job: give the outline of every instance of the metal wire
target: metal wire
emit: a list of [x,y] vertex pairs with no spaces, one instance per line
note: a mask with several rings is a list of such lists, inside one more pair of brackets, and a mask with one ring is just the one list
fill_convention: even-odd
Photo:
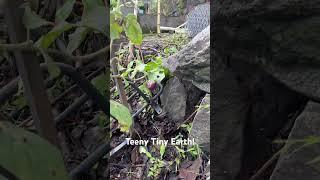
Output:
[[193,37],[195,36],[203,30],[209,25],[210,25],[210,5],[209,3],[205,3],[197,6],[187,15],[187,22],[186,26],[189,37]]

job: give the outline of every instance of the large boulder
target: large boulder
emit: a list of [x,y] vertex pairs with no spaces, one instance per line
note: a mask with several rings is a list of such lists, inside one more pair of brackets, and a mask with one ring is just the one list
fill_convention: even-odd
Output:
[[[238,179],[249,179],[247,168],[254,164],[259,168],[270,157],[268,153],[262,156],[255,154],[263,150],[262,145],[266,142],[255,144],[260,139],[269,139],[270,143],[275,137],[275,132],[285,125],[289,115],[298,111],[304,104],[307,98],[316,101],[320,100],[320,11],[320,0],[271,0],[267,1],[261,0],[214,0],[213,4],[214,34],[214,56],[215,66],[222,62],[224,68],[230,68],[234,73],[235,79],[239,82],[247,84],[247,88],[243,93],[247,94],[249,101],[245,101],[250,109],[244,125],[246,130],[244,135],[240,135],[239,141],[247,142],[244,151],[232,152],[218,150],[214,153],[217,159],[214,168],[216,173],[213,178],[219,180],[224,178],[229,180]],[[243,127],[232,125],[235,129],[223,132],[221,127],[233,121],[238,122],[234,119],[222,119],[216,114],[214,121],[223,123],[213,127],[215,147],[223,146],[226,150],[234,141],[235,137]],[[291,162],[300,159],[302,155],[292,155],[292,160],[285,161],[281,159],[282,167],[281,172],[285,172],[286,176],[274,174],[272,178],[283,179],[289,177],[290,173],[296,174],[296,177],[286,179],[302,179],[313,176],[299,176],[299,172],[293,172],[292,168],[297,170],[297,164]],[[227,89],[221,89],[223,82],[218,83],[214,82],[214,86],[221,91],[214,92],[216,97],[228,102],[229,96],[221,97]],[[296,124],[294,131],[300,130],[303,135],[312,134],[307,128],[301,127]],[[234,174],[240,171],[234,167],[240,163],[242,172],[234,178]],[[221,69],[217,76],[223,77],[226,71]],[[225,108],[221,113],[228,114],[229,109]],[[238,91],[237,87],[230,87],[232,91]],[[239,118],[234,115],[236,119],[243,119],[239,111]],[[257,74],[267,74],[266,78]],[[220,141],[222,136],[227,142]],[[262,162],[253,163],[256,159]],[[250,80],[249,76],[257,78]],[[249,70],[247,66],[254,66]],[[214,76],[213,79],[221,79]],[[240,143],[237,141],[237,149]],[[251,169],[251,173],[257,170]],[[301,116],[296,123],[300,122]],[[260,129],[263,134],[259,134]],[[225,161],[221,162],[224,157]]]
[[163,65],[168,68],[171,72],[181,80],[191,83],[203,91],[210,93],[210,26],[209,26],[203,30],[203,31],[193,38],[191,42],[188,44],[180,51],[174,55],[169,57],[168,59],[164,60]]
[[261,67],[270,74],[290,88],[303,94],[312,99],[319,100],[320,92],[316,90],[320,88],[320,53],[319,49],[320,45],[320,0],[308,0],[304,1],[298,0],[273,0],[267,1],[259,0],[255,1],[231,0],[215,0],[213,3],[214,32],[216,45],[215,50],[222,58],[232,63],[236,61],[246,61]]
[[202,99],[199,110],[195,116],[195,117],[193,121],[192,128],[189,136],[190,138],[194,138],[196,143],[200,146],[203,151],[207,153],[210,153],[210,94],[208,94]]
[[175,122],[181,122],[183,121],[186,114],[186,108],[187,96],[186,91],[184,86],[177,77],[172,77],[174,78],[170,79],[164,88],[163,92],[160,97],[162,106],[164,111],[171,120]]
[[214,147],[212,149],[214,156],[215,165],[212,177],[217,180],[226,180],[249,179],[253,172],[257,171],[273,154],[273,141],[277,136],[282,128],[287,124],[289,117],[296,113],[305,105],[306,99],[302,96],[283,85],[257,67],[246,63],[239,62],[231,64],[220,62],[214,68],[214,72],[217,67],[222,68],[213,79],[214,88],[214,100],[213,115],[211,121],[213,121],[212,134]]
[[169,69],[174,76],[174,78],[169,81],[164,88],[164,92],[161,96],[161,101],[165,111],[169,117],[176,122],[181,122],[187,117],[194,111],[196,106],[205,94],[205,92],[210,93],[210,25],[208,27],[191,40],[191,42],[185,46],[182,50],[171,56],[163,61],[163,65]]
[[213,160],[214,162],[212,178],[216,180],[236,180],[240,173],[243,156],[244,142],[244,137],[243,137],[245,125],[249,108],[246,96],[243,92],[246,89],[242,88],[236,78],[236,76],[230,69],[222,74],[219,78],[215,80],[214,107],[212,107],[214,116],[212,118],[213,123],[212,134],[214,145],[212,149],[214,155]]
[[[309,163],[313,161],[320,157],[320,144],[316,143],[312,144],[312,137],[316,138],[318,139],[314,139],[319,142],[320,136],[320,104],[309,102],[302,114],[298,117],[293,128],[288,140],[288,142],[293,142],[297,140],[302,140],[306,142],[302,143],[298,143],[288,147],[288,151],[283,152],[275,169],[272,175],[270,180],[300,180],[304,179],[311,180],[320,180],[320,162]],[[302,148],[303,144],[307,144],[311,143]]]

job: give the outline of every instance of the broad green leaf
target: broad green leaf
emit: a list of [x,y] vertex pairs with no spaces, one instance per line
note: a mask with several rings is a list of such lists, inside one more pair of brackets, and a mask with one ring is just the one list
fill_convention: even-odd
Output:
[[63,5],[63,6],[56,11],[55,20],[57,22],[61,22],[66,20],[70,15],[73,9],[73,8],[75,1],[76,0],[67,0]]
[[142,32],[141,28],[138,22],[137,23],[137,18],[136,16],[132,14],[128,14],[125,19],[125,31],[126,35],[130,41],[134,44],[141,45],[143,39]]
[[116,9],[118,10],[112,10],[110,13],[110,24],[112,24],[112,23],[122,19],[123,15],[121,11],[119,10],[121,9]]
[[139,152],[145,154],[146,154],[146,156],[150,159],[152,159],[153,158],[151,154],[151,152],[150,154],[144,146],[140,146],[139,148]]
[[144,72],[145,68],[146,65],[141,61],[137,60],[136,62],[136,66],[135,69],[139,72]]
[[155,61],[154,61],[158,66],[162,66],[162,57],[160,56],[156,56],[155,59]]
[[133,120],[130,112],[128,108],[121,104],[115,101],[111,100],[110,101],[110,112],[111,116],[115,118],[118,122],[120,125],[120,130],[123,132],[129,132],[131,125],[132,127]]
[[69,43],[67,47],[67,51],[70,53],[71,53],[78,48],[85,39],[90,32],[91,32],[90,28],[82,27],[78,27],[75,31],[75,32],[69,35],[69,41],[70,39]]
[[50,47],[53,42],[64,32],[69,30],[75,26],[66,22],[61,22],[56,26],[49,32],[45,35],[40,38],[36,43],[37,46],[42,48],[46,48]]
[[143,83],[143,84],[139,86],[139,89],[144,93],[151,97],[152,95],[151,91],[147,88],[146,83],[147,82]]
[[108,22],[109,20],[107,19],[108,15],[108,14],[102,0],[83,0],[84,8],[84,9],[81,22],[80,21],[80,26],[90,27],[91,28],[100,32],[107,36],[109,35]]
[[145,71],[148,72],[154,71],[154,70],[158,69],[159,65],[155,62],[151,61],[152,62],[148,62],[145,67]]
[[18,179],[29,180],[68,180],[69,178],[67,174],[61,154],[59,150],[51,144],[37,135],[24,130],[20,128],[16,128],[11,124],[9,122],[0,120],[0,142],[1,146],[0,151],[0,166],[16,175]]
[[93,79],[92,79],[91,83],[99,90],[99,92],[105,96],[107,92],[108,88],[109,89],[108,85],[109,81],[109,76],[106,74],[102,74],[98,76]]
[[166,146],[163,144],[161,144],[160,149],[160,155],[161,159],[162,159],[165,152]]
[[149,72],[147,75],[149,80],[153,80],[159,83],[165,78],[165,73],[160,71],[151,71],[153,72]]
[[153,80],[159,83],[160,82],[167,76],[170,75],[169,71],[168,69],[163,67],[162,64],[162,58],[160,57],[155,57],[155,61],[148,62],[145,67],[145,72],[146,70],[147,74],[149,80]]
[[29,29],[34,29],[38,28],[42,26],[49,25],[53,24],[52,23],[43,19],[38,15],[34,12],[33,12],[29,6],[25,6],[25,9],[23,17],[23,22],[26,28]]
[[123,30],[121,26],[116,22],[115,22],[111,24],[110,27],[110,36],[111,40],[119,39],[120,37],[120,35]]

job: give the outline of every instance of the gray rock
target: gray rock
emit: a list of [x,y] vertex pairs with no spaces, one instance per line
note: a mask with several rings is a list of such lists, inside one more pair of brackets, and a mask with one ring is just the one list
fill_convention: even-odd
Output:
[[210,104],[210,94],[207,94],[202,100],[200,106],[204,107],[200,109],[197,113],[193,121],[192,129],[189,135],[190,137],[195,139],[195,141],[205,153],[210,153],[210,108],[205,106],[211,105]]
[[[251,151],[243,152],[236,152],[233,156],[230,151],[223,151],[219,148],[228,144],[222,141],[234,142],[234,136],[238,134],[240,126],[231,125],[234,130],[233,135],[218,134],[226,124],[231,123],[233,119],[222,118],[215,114],[215,122],[227,121],[213,127],[215,146],[218,150],[214,153],[219,159],[215,162],[214,171],[218,173],[214,178],[220,180],[219,176],[229,180],[234,179],[247,179],[251,177],[221,175],[220,167],[231,163],[227,154],[233,158],[243,153],[242,168],[241,173],[249,173],[244,172],[254,159],[264,162],[263,157],[254,155],[262,150],[260,145],[253,146],[251,138],[255,137],[259,138],[269,137],[271,142],[274,135],[253,136],[259,131],[261,125],[266,128],[261,129],[265,131],[270,127],[273,132],[283,126],[282,124],[275,128],[272,122],[278,122],[270,117],[277,118],[281,122],[288,120],[289,112],[297,108],[289,107],[291,98],[293,102],[300,103],[293,98],[300,96],[315,100],[320,100],[320,54],[319,50],[320,44],[320,16],[319,12],[320,6],[320,0],[309,1],[291,0],[254,0],[250,1],[236,0],[216,0],[212,2],[214,25],[214,53],[220,59],[214,59],[216,67],[216,61],[220,60],[238,74],[255,77],[256,75],[253,70],[248,70],[245,66],[252,65],[256,71],[267,73],[284,86],[281,93],[272,87],[268,88],[268,83],[262,79],[257,84],[247,81],[249,92],[245,92],[250,100],[248,116],[245,124],[246,134],[245,141],[251,147]],[[304,150],[290,157],[288,161],[287,156],[283,155],[273,176],[273,180],[302,179],[319,179],[309,166],[302,167],[303,156],[310,158]],[[290,137],[297,137],[292,134],[299,134],[299,137],[316,134],[312,129],[319,131],[313,119],[319,115],[314,111],[309,113],[305,112],[298,118]],[[234,165],[228,165],[226,172],[234,170],[239,171]],[[281,98],[288,93],[293,91],[297,94],[288,96],[288,100]],[[240,82],[246,78],[242,75],[236,78]],[[301,170],[311,173],[303,177]],[[239,163],[239,159],[234,159],[232,163]],[[240,64],[244,65],[240,68],[234,68]],[[222,85],[214,83],[218,89]],[[236,87],[231,87],[233,91],[237,91]],[[248,154],[253,158],[247,160]],[[225,162],[220,162],[220,158],[226,160]],[[224,97],[226,102],[230,97]],[[222,105],[215,103],[218,108]],[[303,123],[301,119],[308,121]],[[302,108],[305,103],[301,102]],[[309,155],[314,153],[310,150]],[[223,70],[220,75],[224,74]]]
[[245,123],[249,109],[245,94],[236,79],[234,73],[227,71],[215,81],[214,108],[213,106],[214,114],[212,131],[214,146],[212,150],[214,155],[214,162],[212,178],[216,180],[236,180],[240,172],[243,157],[244,137],[243,138]]
[[167,113],[168,117],[175,122],[181,122],[184,120],[186,113],[186,104],[187,100],[186,98],[187,96],[185,88],[178,78],[174,77],[175,78],[170,79],[166,85],[163,90],[163,92],[160,97],[162,106],[165,113]]
[[203,31],[193,38],[193,40],[188,44],[180,51],[174,55],[163,61],[163,65],[168,68],[171,72],[181,80],[190,82],[197,87],[205,92],[210,93],[210,26],[209,26],[203,30]]
[[270,74],[290,88],[303,94],[312,99],[319,99],[320,92],[316,90],[320,88],[320,51],[318,50],[320,46],[320,17],[319,13],[320,5],[320,0],[309,1],[287,0],[253,1],[231,0],[217,0],[213,2],[213,16],[215,20],[215,36],[216,52],[231,63],[238,61],[246,61],[261,67]]
[[[320,180],[320,163],[310,164],[307,163],[320,156],[320,145],[319,143],[301,149],[297,151],[297,148],[301,145],[294,145],[289,147],[288,151],[282,154],[274,171],[272,175],[270,180],[300,180],[304,179],[309,180]],[[289,142],[299,139],[306,139],[312,136],[320,138],[320,104],[316,103],[309,103],[302,114],[298,117],[293,128],[291,133],[289,137]]]
[[214,116],[211,120],[215,125],[211,127],[214,147],[212,150],[215,155],[212,178],[218,180],[226,180],[249,179],[253,172],[257,171],[265,161],[266,162],[273,153],[272,148],[273,147],[272,138],[278,135],[280,130],[287,122],[290,114],[294,114],[298,111],[305,105],[306,99],[302,96],[289,89],[261,70],[254,66],[238,62],[230,65],[224,64],[216,64],[223,69],[212,79],[215,86],[214,99]]

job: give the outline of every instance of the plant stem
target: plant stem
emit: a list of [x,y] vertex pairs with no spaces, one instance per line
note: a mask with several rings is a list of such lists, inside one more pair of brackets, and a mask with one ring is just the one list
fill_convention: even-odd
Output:
[[[97,57],[101,56],[109,52],[109,46],[107,46],[93,53],[81,56],[74,56],[65,52],[54,49],[44,49],[44,51],[55,59],[71,61],[75,62],[79,62],[87,63],[92,60],[97,59],[99,59]],[[0,44],[0,51],[6,51],[13,52],[17,51],[36,52],[41,52],[39,48],[40,47],[35,46],[33,42],[31,41],[27,41],[25,42],[13,44]]]

